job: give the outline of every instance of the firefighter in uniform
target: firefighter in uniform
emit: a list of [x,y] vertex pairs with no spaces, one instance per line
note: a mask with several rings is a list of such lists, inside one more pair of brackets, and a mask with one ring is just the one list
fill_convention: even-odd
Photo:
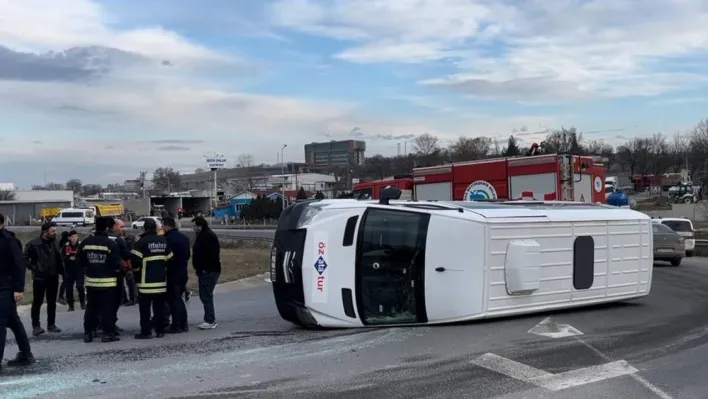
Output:
[[84,342],[91,342],[95,336],[94,332],[100,320],[103,332],[102,342],[113,342],[119,340],[114,330],[115,320],[115,300],[117,299],[118,279],[121,267],[121,258],[119,246],[108,237],[107,229],[108,225],[107,218],[100,217],[96,219],[95,234],[83,240],[79,246],[79,261],[85,269],[85,285],[87,292],[87,305],[84,316]]
[[[135,335],[135,339],[152,339],[151,307],[156,321],[164,320],[164,310],[166,302],[167,282],[167,268],[173,255],[164,237],[157,234],[157,226],[154,220],[148,219],[143,225],[144,232],[135,244],[131,254],[131,260],[134,277],[137,283],[141,332]],[[164,337],[164,331],[165,327],[163,323],[157,322],[153,324],[158,339]]]

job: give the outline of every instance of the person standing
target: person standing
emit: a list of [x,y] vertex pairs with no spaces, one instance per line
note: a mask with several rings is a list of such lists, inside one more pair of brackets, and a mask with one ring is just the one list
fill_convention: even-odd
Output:
[[[126,274],[126,278],[125,280],[127,287],[128,292],[127,293],[128,301],[123,303],[126,306],[135,306],[137,303],[137,288],[134,275],[132,272],[132,265],[129,259],[129,266],[130,272]],[[132,235],[127,234],[127,231],[124,230],[125,234],[124,239],[130,252],[134,247],[136,240]]]
[[66,289],[66,301],[68,305],[68,311],[75,311],[74,290],[74,285],[76,286],[80,307],[83,311],[85,308],[85,285],[84,287],[85,275],[84,271],[78,260],[78,253],[79,249],[78,234],[74,229],[69,232],[68,240],[65,244],[62,250],[65,268],[65,276],[64,280]]
[[[117,297],[114,303],[115,307],[115,317],[116,323],[118,319],[117,315],[120,307],[127,298],[127,295],[125,291],[125,277],[130,271],[129,265],[130,259],[130,250],[124,238],[125,230],[125,223],[121,220],[108,217],[106,221],[108,225],[108,238],[115,242],[118,246],[121,259],[121,271],[118,277],[117,285],[118,289],[116,293]],[[123,330],[116,325],[114,326],[116,334]]]
[[8,328],[13,332],[19,351],[14,359],[8,361],[8,366],[24,366],[32,364],[34,360],[28,336],[17,310],[17,304],[24,299],[25,279],[25,262],[22,256],[22,248],[21,244],[13,232],[9,231],[5,228],[5,216],[0,213],[0,362],[3,358]]
[[115,302],[118,296],[116,293],[118,280],[121,269],[121,261],[120,250],[115,242],[109,238],[107,232],[108,222],[106,217],[97,217],[94,235],[86,238],[79,245],[78,259],[81,267],[86,271],[87,306],[84,316],[84,343],[92,342],[100,320],[103,332],[102,342],[113,342],[119,340],[115,330]]
[[59,277],[64,275],[63,260],[61,254],[61,250],[56,239],[56,227],[54,223],[49,222],[41,225],[41,235],[27,244],[24,253],[25,260],[32,273],[33,281],[33,300],[31,308],[31,315],[33,330],[33,335],[37,336],[45,333],[40,322],[40,310],[46,296],[47,312],[47,332],[58,333],[62,331],[55,325],[59,282]]
[[188,318],[186,306],[183,300],[183,297],[188,279],[188,264],[191,254],[189,238],[179,231],[175,219],[171,217],[162,220],[166,240],[171,249],[174,256],[167,275],[167,293],[169,309],[172,321],[171,325],[167,331],[169,333],[179,333],[188,331]]
[[[67,302],[65,298],[66,288],[66,278],[62,278],[62,281],[60,285],[58,297],[57,302],[63,305],[67,305]],[[59,243],[59,247],[63,250],[66,244],[69,240],[69,231],[62,231]]]
[[193,227],[196,234],[196,238],[193,247],[193,253],[192,262],[198,278],[199,292],[199,296],[204,308],[204,322],[197,327],[203,330],[217,328],[214,305],[213,294],[221,272],[220,247],[219,239],[214,232],[210,229],[206,219],[200,216],[193,219]]
[[138,303],[139,307],[141,332],[135,335],[135,339],[152,339],[153,322],[151,320],[151,307],[155,322],[154,327],[157,339],[164,337],[165,324],[157,322],[164,320],[164,315],[167,287],[167,274],[170,267],[173,254],[165,238],[157,234],[157,224],[153,219],[147,219],[143,226],[144,232],[136,243],[130,254],[135,273],[140,276],[137,282],[137,286],[139,293]]

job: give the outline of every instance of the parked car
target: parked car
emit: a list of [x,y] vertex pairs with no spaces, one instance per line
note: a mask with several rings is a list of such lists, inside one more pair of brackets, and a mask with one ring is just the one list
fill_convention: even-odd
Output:
[[664,224],[658,223],[652,223],[653,232],[654,254],[654,261],[665,261],[670,262],[672,266],[679,266],[686,253],[685,250],[685,239],[676,232]]
[[686,256],[691,257],[693,256],[695,248],[695,231],[691,220],[682,218],[658,218],[651,220],[655,223],[659,223],[667,226],[685,239],[685,246]]
[[131,224],[132,229],[136,229],[137,230],[142,229],[144,224],[147,219],[151,219],[155,221],[157,225],[158,230],[161,230],[162,228],[161,218],[154,216],[147,216],[149,217],[144,217],[139,219],[135,221]]

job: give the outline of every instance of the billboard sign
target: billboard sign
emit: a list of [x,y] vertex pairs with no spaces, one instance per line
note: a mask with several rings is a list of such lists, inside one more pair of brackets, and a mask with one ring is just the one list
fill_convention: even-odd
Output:
[[225,168],[227,161],[226,157],[220,156],[211,156],[205,158],[206,168],[209,169],[220,169]]

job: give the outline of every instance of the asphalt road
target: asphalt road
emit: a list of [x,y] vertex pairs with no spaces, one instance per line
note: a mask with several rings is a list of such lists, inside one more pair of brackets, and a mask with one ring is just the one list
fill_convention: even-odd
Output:
[[[33,338],[33,349],[39,361],[28,369],[4,369],[0,382],[0,398],[9,399],[32,397],[73,398],[314,398],[492,398],[499,399],[544,398],[611,398],[615,399],[682,398],[705,398],[708,387],[705,369],[708,350],[708,259],[688,257],[680,268],[656,265],[652,293],[642,300],[585,309],[448,326],[361,330],[305,331],[280,320],[273,303],[269,284],[261,277],[216,295],[218,329],[191,332],[158,340],[136,341],[131,337],[138,327],[136,307],[121,308],[119,324],[131,333],[115,344],[81,342],[81,312],[59,314],[58,323],[64,333]],[[191,324],[199,323],[202,313],[198,298],[194,297],[189,305]],[[528,333],[531,328],[543,333],[546,320],[546,330],[574,336],[555,338]],[[14,355],[15,347],[7,347],[6,357]]]
[[[217,225],[212,230],[218,235],[222,237],[245,238],[267,238],[272,239],[274,236],[275,230],[247,229],[221,228]],[[33,226],[12,226],[7,229],[14,231],[23,232],[30,231],[35,231],[39,232],[39,227]],[[91,230],[91,227],[77,227],[76,230],[80,232],[87,233]],[[187,232],[192,231],[192,228],[181,228],[180,231]],[[68,230],[70,229],[61,227],[59,231]]]

